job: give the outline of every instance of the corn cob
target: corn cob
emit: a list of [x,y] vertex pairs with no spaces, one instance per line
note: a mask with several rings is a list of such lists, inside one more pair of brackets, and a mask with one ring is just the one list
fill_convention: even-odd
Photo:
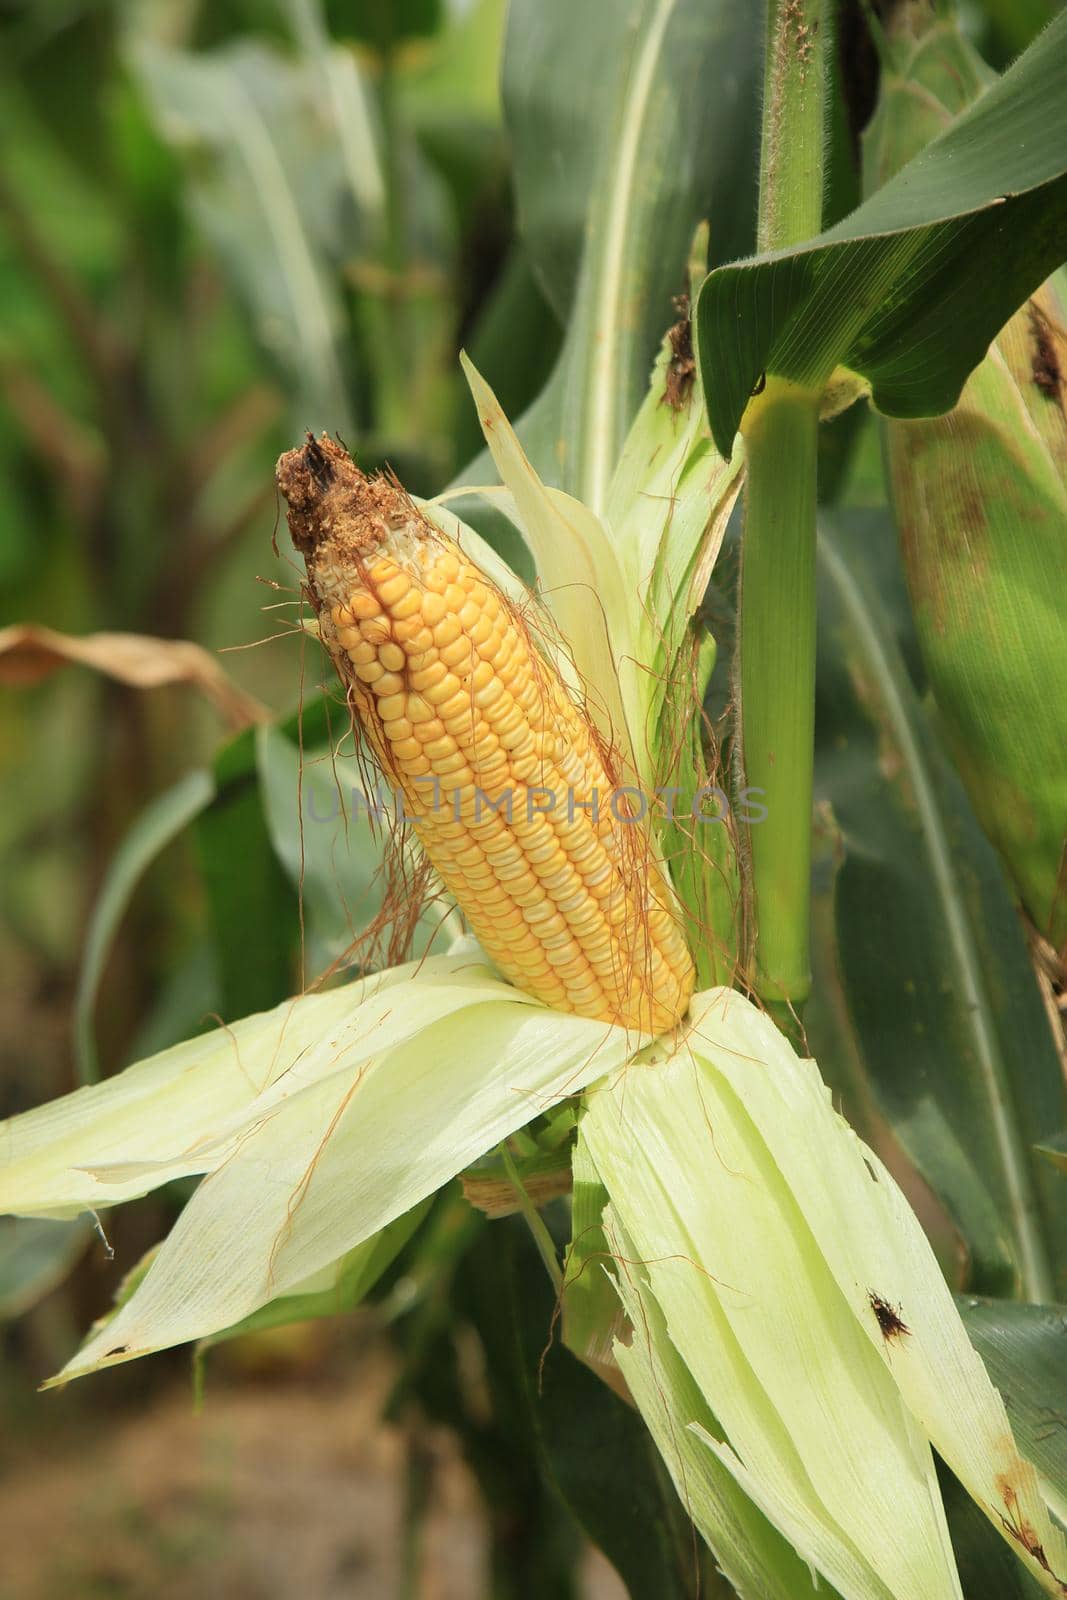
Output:
[[328,436],[306,446],[283,455],[277,469],[294,543],[303,555],[321,634],[347,690],[350,708],[377,765],[395,788],[419,841],[487,953],[514,984],[558,1009],[658,1034],[674,1026],[687,1009],[694,973],[672,900],[641,816],[610,776],[613,763],[552,663],[534,644],[526,620],[453,541],[431,524],[397,483],[383,476],[367,478]]

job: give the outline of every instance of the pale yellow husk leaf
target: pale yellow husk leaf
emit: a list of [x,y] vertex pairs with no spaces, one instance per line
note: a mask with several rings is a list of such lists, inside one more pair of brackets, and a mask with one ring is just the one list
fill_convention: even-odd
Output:
[[[660,1307],[670,1340],[719,1425],[682,1415],[676,1426],[693,1424],[750,1495],[843,1596],[955,1597],[960,1591],[929,1449],[930,1440],[1051,1594],[1065,1570],[1062,1538],[1049,1519],[1034,1471],[1015,1448],[1002,1401],[970,1343],[922,1229],[888,1173],[835,1112],[814,1062],[799,1059],[772,1023],[739,994],[715,989],[695,998],[690,1029],[674,1044],[662,1043],[592,1094],[582,1131],[626,1245],[628,1292]],[[892,1307],[908,1331],[885,1337],[875,1304]],[[635,1355],[618,1346],[619,1363],[633,1386]]]
[[[309,1047],[247,1105],[239,1128],[225,1119],[213,1142],[204,1134],[212,1165],[132,1297],[59,1374],[57,1382],[229,1327],[271,1300],[287,1294],[425,1198],[533,1117],[620,1064],[641,1038],[589,1019],[554,1013],[504,983],[471,957],[441,957],[428,981],[417,965],[392,972],[389,993],[358,1002],[343,1027],[348,1046],[338,1050],[336,1036]],[[173,1175],[175,1164],[154,1160],[136,1168],[142,1190]],[[114,1189],[132,1181],[120,1169],[109,1177]],[[141,1119],[152,1122],[150,1095],[140,1103]],[[207,1110],[202,1083],[198,1110]],[[48,1164],[47,1146],[37,1159]]]

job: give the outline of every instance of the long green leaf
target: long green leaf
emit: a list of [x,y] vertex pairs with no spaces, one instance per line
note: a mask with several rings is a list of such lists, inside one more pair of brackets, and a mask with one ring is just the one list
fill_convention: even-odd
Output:
[[1067,254],[1067,15],[1062,13],[994,87],[872,197],[838,225],[796,248],[771,252],[710,273],[699,295],[698,346],[713,433],[720,452],[727,457],[750,395],[765,372],[820,389],[840,363],[868,378],[877,407],[893,416],[926,416],[950,409],[993,336],[1023,300]]
[[[701,1587],[699,1551],[669,1480],[658,1461],[655,1446],[638,1415],[573,1356],[550,1332],[553,1314],[551,1288],[528,1243],[515,1228],[511,1231],[511,1249],[503,1253],[504,1285],[514,1332],[515,1377],[543,1472],[584,1531],[613,1562],[633,1600],[714,1600],[720,1589]],[[613,1293],[601,1260],[588,1266],[590,1276],[599,1275],[609,1295]]]
[[365,793],[364,776],[355,757],[335,757],[329,748],[300,751],[278,728],[264,725],[256,733],[257,770],[267,826],[278,859],[301,899],[305,937],[304,966],[309,977],[324,969],[354,942],[380,905],[383,891],[381,877],[384,816],[373,826],[369,809],[376,797]]
[[195,54],[141,39],[131,47],[131,60],[163,137],[185,157],[189,166],[188,197],[197,222],[225,261],[252,309],[261,341],[299,384],[296,409],[301,426],[351,428],[341,349],[346,314],[335,276],[336,263],[355,254],[358,235],[341,237],[339,219],[362,204],[363,242],[381,203],[382,183],[359,75],[349,54],[328,48],[310,19],[304,29],[315,48],[307,61],[290,62],[267,45],[245,39],[219,52]]
[[293,954],[299,939],[298,897],[280,865],[267,825],[256,763],[255,732],[249,728],[223,748],[215,760],[216,798],[199,819],[197,832],[215,950],[223,1015],[228,1021],[274,1005],[291,990],[293,975]]
[[1021,1448],[1036,1465],[1055,1498],[1061,1520],[1067,1511],[1067,1308],[1063,1305],[1032,1305],[962,1296],[958,1302],[967,1331],[1005,1400],[1007,1410]]
[[0,1225],[0,1322],[22,1315],[65,1279],[90,1237],[91,1227],[85,1220],[61,1221],[33,1218],[5,1218]]
[[211,774],[196,769],[149,803],[133,824],[112,859],[91,916],[76,990],[74,1010],[74,1048],[79,1083],[95,1083],[99,1074],[93,1022],[96,999],[114,937],[139,882],[154,860],[210,802],[215,791]]
[[[1063,647],[1063,615],[1067,607],[1067,480],[1067,422],[1058,398],[1066,343],[1061,333],[1067,280],[1061,272],[1042,285],[1008,322],[968,380],[957,406],[944,418],[888,422],[884,431],[891,496],[919,641],[947,744],[983,828],[1000,853],[1026,913],[1054,949],[1067,943],[1067,881],[1063,880],[1067,808],[1067,757],[1062,708],[1067,702],[1067,652]],[[864,135],[864,176],[868,190],[902,164],[988,85],[991,75],[963,34],[945,17],[913,13],[896,18],[886,48],[898,64],[883,86],[878,112]]]
[[710,218],[712,258],[723,261],[743,247],[751,224],[747,196],[755,149],[754,117],[758,34],[747,11],[719,0],[636,0],[577,8],[566,0],[515,0],[510,12],[503,67],[505,110],[514,146],[518,206],[525,247],[559,317],[570,317],[566,342],[552,381],[520,433],[539,472],[601,512],[624,436],[644,396],[656,345],[674,318],[670,297],[685,290],[688,248],[697,222]]
[[836,871],[816,894],[816,998],[807,1021],[810,1041],[863,1126],[862,1097],[869,1096],[962,1232],[970,1254],[970,1283],[976,1290],[1044,1299],[1067,1281],[1067,1187],[1031,1147],[1063,1125],[1064,1099],[1058,1060],[1005,879],[936,740],[906,668],[892,597],[901,584],[885,514],[824,522],[820,535],[821,635],[818,685],[816,791],[840,830]]

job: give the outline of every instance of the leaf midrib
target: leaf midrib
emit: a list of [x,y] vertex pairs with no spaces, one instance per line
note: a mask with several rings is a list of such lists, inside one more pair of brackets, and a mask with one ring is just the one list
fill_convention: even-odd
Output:
[[661,0],[638,49],[624,128],[609,180],[610,197],[598,263],[598,284],[593,296],[595,333],[588,350],[591,379],[586,390],[582,436],[586,449],[577,496],[599,515],[604,515],[616,456],[617,362],[612,330],[626,326],[623,287],[628,221],[632,213],[644,131],[663,39],[678,0]]

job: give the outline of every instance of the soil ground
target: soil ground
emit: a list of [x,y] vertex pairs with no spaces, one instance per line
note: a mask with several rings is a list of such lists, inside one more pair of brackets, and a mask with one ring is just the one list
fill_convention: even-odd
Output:
[[[9,1432],[0,1460],[0,1600],[391,1600],[399,1594],[404,1468],[404,1438],[378,1419],[391,1376],[386,1360],[370,1361],[348,1375],[331,1373],[328,1382],[298,1369],[248,1377],[225,1371],[211,1375],[205,1408],[196,1415],[188,1383],[175,1383],[111,1418],[99,1410],[29,1432],[23,1407],[16,1439]],[[433,1487],[420,1558],[416,1600],[483,1600],[486,1538],[477,1494],[450,1436],[432,1434]],[[585,1600],[625,1600],[625,1590],[605,1561],[590,1550],[584,1571]],[[32,1403],[45,1407],[64,1396],[41,1395]]]

